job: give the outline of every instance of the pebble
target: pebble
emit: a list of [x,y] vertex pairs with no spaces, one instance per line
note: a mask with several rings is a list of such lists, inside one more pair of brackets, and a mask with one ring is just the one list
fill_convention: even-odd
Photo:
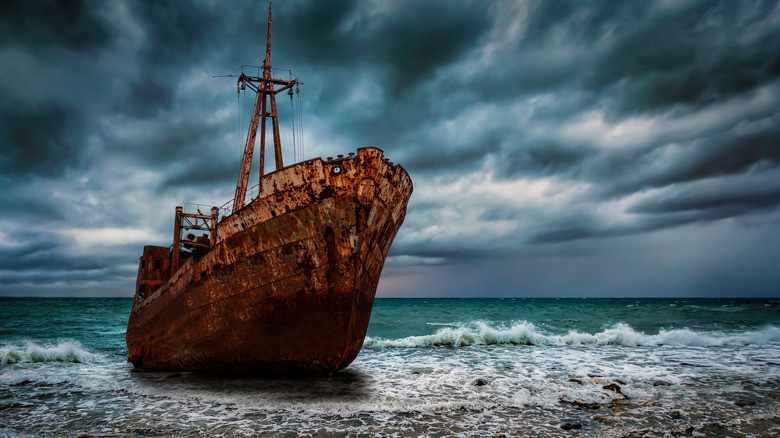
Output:
[[591,410],[595,410],[600,409],[601,405],[599,403],[595,402],[587,403],[574,400],[576,401],[571,402],[571,404],[578,408],[586,408]]
[[624,410],[617,407],[612,407],[611,409],[613,413],[617,415],[621,415],[625,414],[625,412]]
[[621,406],[630,404],[630,402],[626,399],[622,399],[616,398],[611,401],[611,404],[614,406]]
[[579,423],[562,423],[560,427],[564,430],[582,429],[582,425]]
[[474,386],[484,386],[489,384],[489,381],[485,379],[479,378],[478,378],[473,382]]

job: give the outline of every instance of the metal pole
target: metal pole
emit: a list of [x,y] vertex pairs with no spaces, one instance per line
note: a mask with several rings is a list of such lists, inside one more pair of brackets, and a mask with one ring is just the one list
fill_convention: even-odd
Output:
[[269,2],[269,8],[267,32],[267,37],[266,58],[264,64],[264,70],[269,69],[270,71],[270,65],[271,43],[271,25],[272,21],[271,16],[271,2]]
[[210,226],[211,236],[210,245],[212,248],[216,244],[217,234],[217,225],[219,213],[219,208],[214,205],[211,209],[211,228]]
[[[260,143],[261,141],[260,150],[260,156],[259,163],[260,167],[259,172],[259,179],[264,175],[265,151],[266,122],[266,96],[264,92],[262,95],[261,109],[262,119],[261,124]],[[261,91],[262,89],[262,83],[261,85]]]
[[271,112],[273,131],[274,143],[275,161],[277,170],[284,168],[282,156],[281,144],[278,121],[276,103],[275,96],[272,91],[269,96],[271,104]]
[[243,207],[249,177],[257,129],[261,108],[258,101],[261,95],[258,93],[255,100],[252,119],[249,130],[246,143],[237,187],[234,200],[233,212],[237,211]]
[[179,266],[180,260],[180,251],[181,229],[181,220],[183,209],[184,208],[178,205],[175,209],[175,214],[174,235],[172,251],[171,274],[172,275],[175,273]]

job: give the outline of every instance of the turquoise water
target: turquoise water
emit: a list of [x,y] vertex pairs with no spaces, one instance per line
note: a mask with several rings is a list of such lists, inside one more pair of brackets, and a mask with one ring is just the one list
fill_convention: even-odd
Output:
[[328,378],[268,379],[135,372],[127,363],[124,335],[131,299],[0,298],[0,436],[296,436],[300,435],[495,436],[638,436],[668,433],[689,436],[777,436],[780,432],[780,300],[642,299],[377,299],[373,312],[363,351],[349,368]]

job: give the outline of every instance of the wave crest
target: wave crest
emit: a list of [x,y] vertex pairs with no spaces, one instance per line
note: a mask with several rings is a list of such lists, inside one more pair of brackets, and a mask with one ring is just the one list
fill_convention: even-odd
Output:
[[93,362],[97,360],[98,356],[83,349],[80,343],[75,341],[68,341],[62,342],[55,346],[40,346],[28,340],[23,347],[8,345],[0,347],[0,365],[5,365],[26,362],[67,362],[78,363]]
[[635,330],[627,324],[621,323],[594,334],[584,333],[573,330],[564,335],[543,334],[531,323],[523,321],[514,324],[509,328],[494,328],[483,322],[476,322],[469,327],[451,328],[444,328],[431,335],[415,336],[392,340],[366,337],[364,347],[378,349],[441,346],[500,345],[504,344],[519,345],[554,346],[598,345],[649,346],[665,345],[684,346],[712,346],[761,344],[780,341],[780,328],[771,325],[760,330],[729,335],[715,332],[701,333],[688,329],[660,330],[658,334],[650,335]]

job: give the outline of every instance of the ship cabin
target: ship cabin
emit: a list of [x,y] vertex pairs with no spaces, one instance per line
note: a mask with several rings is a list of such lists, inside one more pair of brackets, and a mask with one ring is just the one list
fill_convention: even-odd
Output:
[[136,287],[136,292],[137,300],[141,301],[150,295],[169,279],[171,274],[171,257],[169,247],[151,246],[144,246],[143,250],[143,254],[140,259]]
[[185,213],[182,207],[176,206],[173,245],[169,247],[153,246],[144,246],[143,253],[139,261],[135,298],[136,302],[142,301],[161,288],[187,259],[192,258],[196,260],[203,256],[215,243],[215,230],[220,210],[216,207],[211,207],[211,215],[204,215],[198,207],[198,204],[187,204],[196,206],[196,213]]

